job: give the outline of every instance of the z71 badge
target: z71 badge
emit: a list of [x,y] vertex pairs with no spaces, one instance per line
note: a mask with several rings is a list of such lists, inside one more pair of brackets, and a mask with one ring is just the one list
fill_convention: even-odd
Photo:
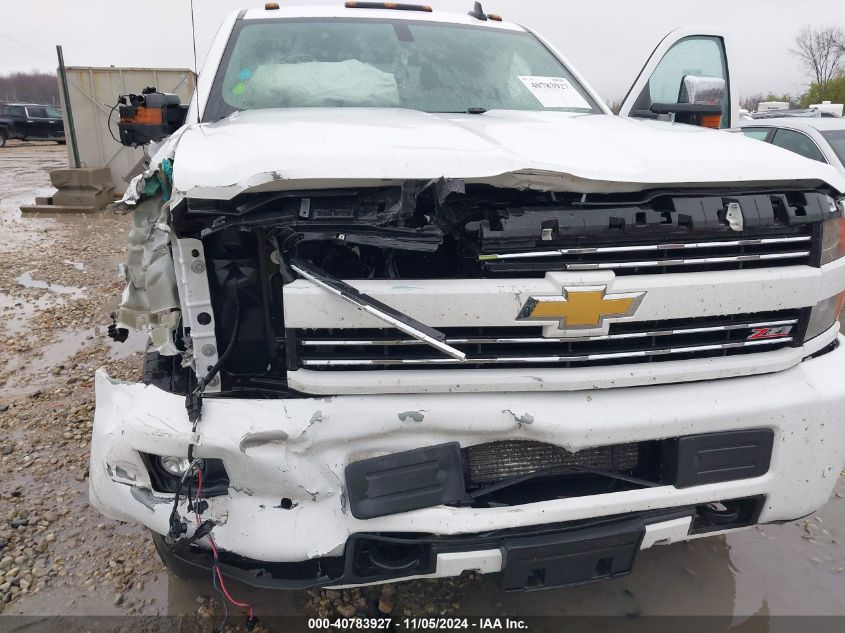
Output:
[[790,336],[793,326],[787,325],[788,326],[768,327],[759,327],[751,329],[751,333],[747,338],[747,340],[757,340],[781,338]]

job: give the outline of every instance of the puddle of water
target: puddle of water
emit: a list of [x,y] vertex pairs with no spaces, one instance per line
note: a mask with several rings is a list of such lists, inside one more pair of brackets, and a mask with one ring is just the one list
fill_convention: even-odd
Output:
[[65,148],[59,146],[43,145],[9,145],[0,155],[0,231],[3,235],[3,239],[0,243],[0,252],[15,252],[22,248],[38,245],[42,247],[53,240],[49,230],[56,221],[39,218],[21,218],[20,206],[33,204],[36,196],[51,196],[56,190],[50,185],[49,172],[54,169],[67,167],[67,157]]
[[30,394],[47,385],[51,384],[54,379],[50,374],[51,370],[56,367],[64,364],[73,356],[90,343],[91,336],[89,330],[69,330],[58,332],[56,341],[40,346],[37,353],[15,356],[1,369],[5,372],[10,370],[14,372],[4,386],[0,387],[0,395],[5,398],[15,398]]
[[85,297],[85,289],[57,284],[52,284],[46,281],[41,280],[37,280],[32,277],[32,271],[29,271],[14,279],[18,284],[26,288],[44,289],[57,294],[69,295],[74,299],[80,299]]
[[4,293],[0,293],[0,314],[2,318],[0,322],[0,330],[5,334],[18,334],[26,330],[29,320],[38,312],[57,305],[56,298],[49,294],[45,294],[35,299],[25,299],[9,295]]
[[145,350],[148,336],[145,332],[130,330],[127,340],[122,343],[118,343],[106,337],[102,337],[98,344],[108,343],[109,353],[111,359],[116,360],[121,360]]

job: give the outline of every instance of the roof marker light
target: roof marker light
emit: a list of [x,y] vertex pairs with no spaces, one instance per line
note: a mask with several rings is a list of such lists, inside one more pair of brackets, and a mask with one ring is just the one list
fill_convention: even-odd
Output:
[[266,3],[265,4],[265,10],[279,10],[280,7],[278,3],[274,2],[268,2]]

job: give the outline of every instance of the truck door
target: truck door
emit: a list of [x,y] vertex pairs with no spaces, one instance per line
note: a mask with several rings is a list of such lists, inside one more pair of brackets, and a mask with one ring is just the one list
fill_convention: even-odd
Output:
[[698,28],[682,28],[671,32],[658,44],[633,84],[621,106],[620,116],[660,120],[718,128],[731,128],[738,120],[738,96],[732,85],[728,61],[728,45],[724,34]]
[[31,139],[44,139],[49,137],[49,132],[50,126],[46,108],[42,106],[26,106],[26,136]]
[[23,138],[27,133],[25,108],[22,106],[9,106],[10,127],[9,132],[9,138]]

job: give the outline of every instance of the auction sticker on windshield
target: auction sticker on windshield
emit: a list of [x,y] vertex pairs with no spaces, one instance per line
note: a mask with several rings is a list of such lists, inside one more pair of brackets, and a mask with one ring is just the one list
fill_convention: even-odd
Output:
[[518,78],[541,104],[545,107],[590,108],[589,104],[567,79],[559,77],[529,76],[519,76]]

